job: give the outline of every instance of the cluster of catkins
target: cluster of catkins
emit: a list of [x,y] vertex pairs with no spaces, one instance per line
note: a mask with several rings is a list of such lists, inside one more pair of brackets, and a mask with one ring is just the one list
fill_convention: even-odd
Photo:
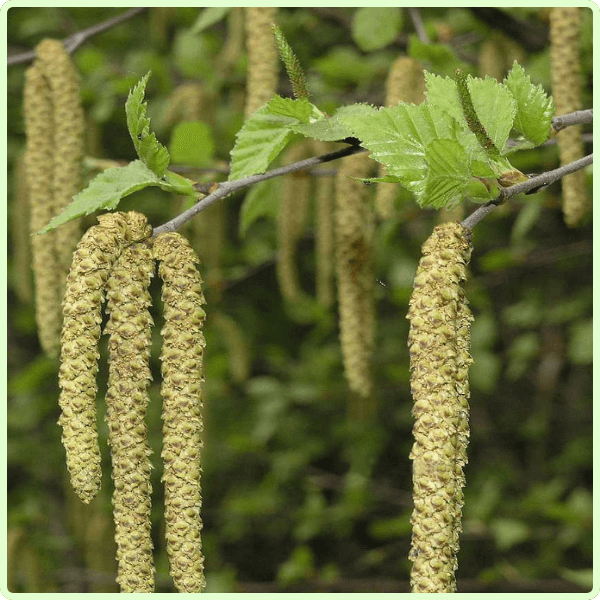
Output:
[[408,318],[410,322],[409,345],[414,424],[413,433],[415,440],[410,456],[413,462],[413,492],[414,508],[411,520],[413,526],[410,559],[413,563],[411,574],[412,591],[422,593],[447,593],[456,591],[455,574],[462,514],[464,477],[463,468],[467,461],[469,395],[468,370],[472,360],[469,353],[471,314],[462,288],[471,251],[468,233],[457,221],[438,225],[422,248],[422,255],[414,282],[414,289],[409,302]]
[[163,470],[167,551],[174,583],[179,592],[201,592],[205,584],[200,534],[201,522],[200,454],[202,443],[201,393],[204,340],[202,329],[205,317],[201,278],[196,267],[198,259],[186,239],[176,233],[165,233],[154,238],[144,215],[136,212],[116,212],[98,216],[98,223],[84,234],[74,253],[63,303],[63,324],[61,336],[61,364],[59,374],[62,437],[72,486],[83,502],[90,503],[100,488],[101,470],[95,407],[103,301],[109,316],[104,331],[109,337],[108,349],[109,375],[106,402],[114,488],[113,498],[118,567],[117,581],[122,592],[153,592],[154,582],[150,512],[151,508],[150,455],[145,419],[151,375],[149,364],[153,321],[148,309],[152,301],[148,289],[157,262],[162,285],[163,313],[161,362],[163,410]]

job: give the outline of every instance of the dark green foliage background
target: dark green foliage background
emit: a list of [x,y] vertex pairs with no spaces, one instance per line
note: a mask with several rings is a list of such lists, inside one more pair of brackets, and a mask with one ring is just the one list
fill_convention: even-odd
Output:
[[[237,233],[243,194],[226,199],[227,239],[223,250],[225,279],[222,296],[207,287],[206,416],[203,487],[204,547],[209,591],[408,591],[411,497],[411,398],[409,388],[406,309],[421,247],[439,217],[401,194],[397,216],[379,225],[377,240],[378,314],[377,348],[374,359],[377,406],[373,418],[351,419],[339,345],[336,312],[307,302],[286,307],[275,277],[276,230],[273,218],[256,220],[243,238]],[[471,435],[458,580],[458,591],[589,591],[592,586],[592,217],[574,231],[563,225],[559,183],[536,195],[518,197],[477,225],[467,294],[474,314]],[[17,299],[16,280],[32,275],[15,270],[13,237],[8,238],[8,511],[10,591],[23,592],[115,591],[113,545],[96,539],[96,556],[105,571],[87,557],[80,527],[98,513],[110,515],[111,486],[102,393],[99,404],[99,425],[106,469],[100,497],[85,508],[68,489],[57,417],[57,365],[41,353],[36,336],[33,306]],[[136,158],[125,124],[124,104],[129,87],[152,68],[147,94],[153,129],[166,145],[172,128],[160,126],[167,96],[182,81],[200,81],[216,100],[207,121],[215,144],[211,165],[225,166],[243,117],[245,55],[227,69],[215,69],[228,35],[226,19],[197,34],[189,33],[202,8],[152,9],[84,43],[73,55],[81,75],[91,155],[127,161]],[[397,30],[385,47],[369,49],[368,23],[361,22],[352,36],[356,8],[282,8],[277,21],[305,68],[312,101],[325,110],[360,101],[383,105],[386,73],[392,61],[410,47],[429,71],[445,75],[460,65],[476,76],[481,43],[514,19],[526,26],[508,33],[528,48],[523,65],[534,81],[550,91],[547,8],[497,9],[500,14],[457,8],[419,9],[432,45],[416,43],[409,14],[398,8]],[[120,12],[109,8],[10,8],[7,17],[9,54],[30,49],[44,37],[62,38]],[[158,592],[173,592],[164,549],[161,508],[159,363],[155,357],[148,422],[155,463],[153,519]],[[13,167],[24,145],[22,98],[25,64],[8,68],[8,220],[14,213]],[[210,316],[218,311],[236,320],[251,364],[248,380],[236,381],[226,340]],[[176,214],[171,197],[151,188],[127,198],[120,208],[142,210],[156,227]],[[556,145],[524,152],[514,163],[525,172],[541,172],[558,166]],[[583,41],[584,109],[592,106],[592,11],[585,10]],[[299,248],[300,275],[305,291],[314,296],[314,228],[312,224]],[[292,91],[281,69],[280,94],[288,97]],[[159,349],[160,307],[157,299],[155,342]],[[101,364],[100,389],[106,389],[106,363]],[[439,38],[450,28],[451,43]]]

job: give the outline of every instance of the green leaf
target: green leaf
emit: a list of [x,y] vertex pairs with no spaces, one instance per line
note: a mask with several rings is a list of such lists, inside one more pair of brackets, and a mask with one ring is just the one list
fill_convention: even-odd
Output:
[[516,102],[509,90],[490,76],[483,79],[467,77],[468,85],[476,112],[488,135],[500,152],[503,152],[517,112]]
[[159,181],[158,186],[165,191],[171,193],[188,196],[197,196],[198,192],[193,188],[194,182],[176,173],[167,170],[161,180]]
[[201,121],[185,121],[177,124],[171,134],[169,149],[171,156],[173,162],[187,165],[200,167],[207,166],[210,162],[214,153],[214,142],[211,129],[207,124]]
[[[258,110],[246,121],[236,137],[236,143],[231,152],[230,181],[265,172],[271,163],[295,135],[292,127],[303,122],[298,116],[304,115],[306,101],[286,99],[275,97],[272,101]],[[272,102],[275,113],[271,109]]]
[[352,37],[357,44],[363,51],[368,52],[381,49],[392,43],[399,33],[402,25],[402,16],[401,9],[397,7],[364,7],[357,10],[354,14],[352,25]]
[[508,74],[503,83],[512,94],[516,102],[516,114],[513,127],[523,135],[528,140],[538,145],[546,141],[550,134],[552,121],[555,111],[554,101],[544,91],[541,85],[535,85],[531,83],[530,76],[525,74],[524,69],[515,61],[511,70]]
[[434,139],[426,146],[425,153],[428,169],[425,181],[425,192],[418,200],[421,206],[431,206],[438,208],[455,205],[462,197],[462,193],[470,182],[471,178],[467,154],[458,141],[451,139]]
[[311,123],[298,125],[291,128],[294,132],[309,138],[324,141],[335,141],[342,140],[350,135],[347,130],[339,121],[332,119],[325,119]]
[[452,117],[442,110],[424,103],[420,105],[401,104],[394,107],[375,109],[362,105],[361,110],[348,111],[338,115],[341,122],[357,137],[361,140],[361,145],[371,151],[371,158],[386,165],[388,174],[398,176],[405,187],[419,196],[425,192],[425,181],[428,167],[426,148],[429,143],[440,138],[458,139],[458,130],[456,122]]
[[296,119],[302,123],[308,123],[315,107],[305,98],[298,99],[284,98],[277,95],[268,103],[268,107],[271,114],[275,115],[279,115],[291,118]]
[[159,185],[161,179],[141,161],[136,160],[123,167],[110,168],[100,173],[89,183],[88,187],[78,193],[64,211],[52,219],[39,233],[44,233],[74,219],[103,209],[114,210],[122,198],[134,192],[149,186]]
[[210,7],[206,8],[202,11],[191,29],[191,33],[197,34],[221,20],[226,16],[231,9],[231,7],[222,7],[219,6],[215,7]]
[[128,129],[138,156],[158,177],[162,177],[170,161],[170,157],[166,148],[158,142],[154,133],[150,131],[150,119],[146,117],[147,104],[143,101],[145,90],[150,73],[149,71],[130,91],[125,107]]

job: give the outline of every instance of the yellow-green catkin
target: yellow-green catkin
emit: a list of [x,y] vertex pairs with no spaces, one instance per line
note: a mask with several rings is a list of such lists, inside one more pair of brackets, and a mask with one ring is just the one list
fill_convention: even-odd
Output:
[[466,449],[469,437],[468,406],[469,389],[468,370],[472,360],[469,353],[471,315],[463,289],[471,248],[468,233],[458,222],[449,222],[437,226],[422,248],[422,257],[416,274],[407,317],[410,321],[408,344],[410,353],[411,389],[413,397],[414,443],[410,456],[413,462],[413,485],[412,542],[409,557],[412,562],[411,581],[412,593],[447,593],[456,591],[455,575],[462,513],[464,477],[463,468],[467,461]]
[[132,244],[126,247],[114,264],[106,285],[106,311],[110,316],[103,333],[109,334],[108,353],[109,375],[106,399],[107,407],[108,440],[111,449],[112,473],[114,484],[113,500],[118,569],[117,581],[122,592],[131,593],[138,592],[149,593],[154,591],[154,566],[152,552],[151,519],[150,447],[147,440],[146,409],[149,401],[148,388],[151,378],[149,363],[153,321],[149,311],[152,300],[148,288],[154,272],[154,259],[151,249],[143,240],[150,237],[152,230],[144,215],[131,211],[127,215]]
[[30,226],[30,205],[24,152],[16,160],[13,172],[13,192],[14,202],[12,206],[10,224],[13,265],[13,279],[14,289],[20,301],[24,303],[32,303],[34,299],[33,284],[31,273],[31,262],[32,258],[31,251]]
[[[424,100],[426,88],[422,65],[412,57],[402,56],[394,61],[390,68],[386,84],[386,91],[385,106],[390,107],[395,106],[400,102],[419,104]],[[398,184],[381,183],[377,184],[375,200],[376,213],[382,218],[387,218],[391,216],[398,193]],[[378,177],[384,177],[387,173],[384,165],[379,165]]]
[[[60,40],[45,39],[36,46],[36,60],[40,65],[49,86],[52,104],[53,134],[53,168],[51,193],[54,214],[60,214],[72,200],[74,195],[80,191],[83,181],[83,168],[85,121],[80,95],[79,76],[71,57]],[[54,238],[58,263],[65,276],[70,266],[73,251],[80,236],[80,220],[73,220],[55,231]]]
[[[285,176],[282,180],[279,211],[277,220],[278,228],[278,238],[279,248],[277,262],[277,274],[281,293],[286,300],[293,302],[299,298],[301,291],[298,276],[296,261],[296,250],[298,242],[304,233],[308,217],[311,187],[309,173],[305,171],[299,171]],[[291,147],[284,155],[285,164],[297,162],[310,156],[310,143],[300,143]]]
[[[580,63],[581,7],[555,7],[550,9],[550,48],[552,91],[557,115],[563,115],[581,109],[581,70]],[[589,200],[586,196],[586,180],[584,171],[580,170],[564,177],[561,182],[563,197],[563,213],[566,224],[571,227],[578,224],[589,208]],[[584,149],[581,126],[571,126],[558,132],[557,136],[561,165],[568,164],[584,156]]]
[[105,286],[114,263],[124,247],[131,242],[131,234],[126,216],[119,212],[105,214],[98,217],[99,224],[90,228],[78,243],[67,279],[63,308],[59,378],[61,415],[59,421],[63,431],[62,439],[66,452],[67,466],[73,488],[82,501],[87,504],[93,499],[99,490],[101,478],[100,452],[98,443],[95,402],[97,391],[96,375],[98,370],[98,342],[100,337],[102,316],[101,309],[105,293]]
[[[333,224],[334,202],[334,178],[329,175],[316,175],[314,179],[315,211],[315,244],[316,266],[316,298],[324,306],[328,307],[332,305],[334,300],[334,239]],[[320,155],[325,153],[330,149],[327,143],[314,140],[312,147],[315,155]],[[317,172],[323,169],[316,169]]]
[[201,506],[202,395],[204,338],[203,331],[205,312],[202,307],[205,302],[202,290],[202,280],[196,266],[199,260],[186,239],[177,233],[166,233],[156,237],[153,242],[154,257],[159,261],[158,273],[161,279],[164,320],[162,331],[161,367],[162,377],[161,393],[163,400],[163,444],[162,455],[164,468],[166,541],[171,575],[179,592],[184,593],[201,592],[205,585],[201,537],[202,522],[200,514]]
[[272,7],[245,7],[245,16],[246,44],[248,58],[245,114],[246,118],[250,117],[253,113],[269,101],[276,92],[278,80],[278,54],[274,38],[271,31],[271,25],[275,22],[278,8]]
[[368,156],[354,155],[344,159],[337,173],[335,184],[335,220],[336,268],[338,295],[340,335],[345,374],[350,389],[360,397],[367,398],[371,395],[373,384],[371,368],[371,358],[374,347],[375,329],[375,311],[374,288],[375,281],[373,251],[374,227],[374,213],[368,193],[369,188],[354,178],[367,177],[369,165]]
[[30,220],[32,263],[33,268],[38,336],[43,349],[50,357],[56,357],[58,353],[61,324],[59,269],[53,236],[34,235],[49,222],[54,215],[52,201],[53,149],[53,112],[49,87],[39,63],[35,62],[26,70],[24,92],[24,114],[26,138],[25,165],[30,206]]

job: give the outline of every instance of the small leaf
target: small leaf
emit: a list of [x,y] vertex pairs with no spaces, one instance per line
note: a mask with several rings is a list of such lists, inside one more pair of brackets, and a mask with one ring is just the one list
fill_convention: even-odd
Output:
[[170,161],[170,157],[166,148],[158,142],[154,133],[150,132],[150,119],[146,117],[147,104],[143,101],[145,90],[150,73],[149,71],[130,91],[125,107],[128,129],[138,156],[158,177],[162,177]]
[[368,52],[381,49],[392,43],[399,33],[402,25],[402,16],[401,9],[397,7],[364,7],[358,9],[354,14],[352,25],[352,37],[357,44],[363,51]]
[[73,201],[66,207],[64,211],[52,219],[48,225],[37,233],[44,233],[72,220],[79,217],[90,214],[98,210],[114,210],[122,198],[145,187],[158,185],[161,179],[140,160],[136,160],[123,167],[117,167],[106,169],[91,180],[88,186],[74,197]]
[[311,115],[315,107],[305,98],[298,99],[284,98],[277,95],[268,103],[268,107],[271,114],[284,116],[296,119],[302,123],[308,123]]
[[538,145],[544,142],[548,139],[555,110],[554,101],[544,91],[541,85],[535,85],[531,83],[530,76],[525,74],[524,69],[515,61],[512,68],[503,83],[512,94],[516,102],[517,109],[513,127],[518,131],[528,140]]
[[225,7],[217,6],[215,7],[210,7],[206,8],[202,11],[194,24],[191,28],[191,33],[197,34],[221,20],[226,16],[231,9],[231,7]]

